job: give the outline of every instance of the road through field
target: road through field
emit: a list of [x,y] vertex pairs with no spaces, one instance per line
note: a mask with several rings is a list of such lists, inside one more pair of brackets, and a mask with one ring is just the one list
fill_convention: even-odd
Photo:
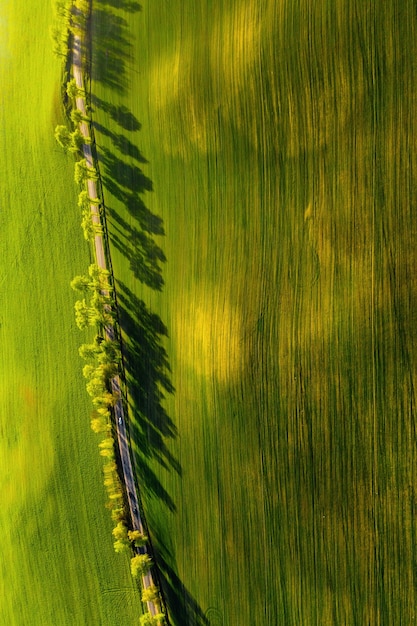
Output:
[[[114,408],[115,423],[117,431],[120,455],[133,529],[144,533],[144,526],[141,518],[131,459],[121,392],[120,379],[118,375],[111,380],[112,390],[119,398]],[[73,75],[78,89],[84,92],[84,84],[82,72],[81,39],[75,34],[73,50]],[[83,146],[83,152],[88,168],[94,168],[88,124],[84,120],[80,124],[80,130],[87,142]],[[107,270],[103,239],[102,234],[95,234],[95,253],[97,265],[101,268]],[[86,181],[88,192],[90,198],[97,199],[97,189],[95,181],[90,178]],[[91,207],[92,223],[100,227],[100,217],[97,205],[92,202]],[[76,107],[86,117],[85,98],[78,94],[76,98]],[[152,575],[149,571],[142,579],[144,590],[154,584]],[[154,616],[159,612],[154,602],[147,602],[148,611]],[[106,326],[107,337],[111,340],[116,339],[113,326]],[[137,548],[137,552],[143,554],[147,552],[146,547]]]

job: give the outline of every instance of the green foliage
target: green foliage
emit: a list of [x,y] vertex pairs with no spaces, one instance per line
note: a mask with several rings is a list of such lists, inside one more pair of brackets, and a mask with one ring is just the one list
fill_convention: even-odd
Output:
[[112,532],[113,536],[118,540],[122,540],[128,542],[128,529],[126,525],[123,521],[120,521],[115,527]]
[[106,339],[101,342],[98,355],[98,359],[99,363],[112,363],[119,364],[121,359],[120,345],[117,341],[113,340]]
[[161,626],[166,623],[165,620],[165,616],[161,613],[158,614],[154,616],[153,617],[151,613],[147,612],[141,616],[139,622],[140,626]]
[[86,189],[84,189],[79,193],[78,200],[78,206],[82,209],[90,209],[90,201],[88,193]]
[[146,545],[148,541],[148,537],[142,533],[138,530],[130,530],[129,529],[128,534],[129,541],[133,543],[136,547],[141,547]]
[[114,522],[117,522],[125,520],[126,513],[123,507],[117,507],[119,508],[114,508],[111,513],[111,517]]
[[94,325],[95,321],[91,316],[91,312],[89,307],[84,299],[75,302],[74,306],[75,310],[75,317],[76,323],[79,329],[82,330],[86,329],[89,325]]
[[70,149],[71,141],[71,133],[65,125],[56,126],[54,135],[56,140],[60,146],[67,150]]
[[88,167],[86,159],[84,157],[75,163],[74,170],[74,179],[76,183],[80,186],[85,185],[88,178],[92,180],[97,180],[98,178],[97,170],[93,167]]
[[85,118],[82,113],[79,109],[76,108],[72,110],[70,115],[72,122],[76,125],[80,124],[81,122],[85,120]]
[[148,554],[142,554],[141,555],[137,555],[131,559],[131,573],[134,578],[145,575],[151,569],[152,565],[152,561]]
[[90,289],[90,281],[88,277],[84,276],[78,275],[71,281],[70,285],[73,290],[85,293]]
[[80,95],[84,95],[84,92],[80,90],[77,86],[75,78],[73,78],[67,83],[66,92],[69,98],[73,99],[74,100]]
[[93,431],[93,432],[98,433],[106,432],[108,429],[108,422],[104,417],[100,416],[96,415],[98,416],[92,418],[90,424]]
[[88,171],[86,159],[81,159],[75,163],[74,170],[74,179],[76,183],[81,186],[86,183],[88,176]]
[[116,540],[113,544],[114,549],[116,553],[124,553],[129,552],[130,548],[130,546],[129,542],[125,542],[121,540]]
[[55,17],[54,24],[50,27],[49,32],[53,42],[53,52],[59,57],[67,58],[69,54],[69,50],[68,46],[69,42],[69,33],[71,25],[71,19],[72,15],[71,11],[72,5],[72,0],[70,0],[63,2],[59,1],[55,2]]
[[82,134],[79,128],[76,128],[70,135],[70,143],[68,148],[70,152],[76,153],[81,152],[84,144],[90,143],[90,140]]
[[107,437],[99,443],[99,448],[102,449],[108,449],[113,450],[114,448],[114,442],[115,444],[113,437],[109,437],[111,436]]
[[85,360],[89,360],[93,361],[96,360],[100,349],[98,345],[95,343],[91,344],[82,344],[79,348],[79,355]]
[[85,240],[89,241],[93,241],[96,234],[96,230],[92,221],[92,219],[90,207],[83,210],[82,217],[81,226]]
[[158,589],[156,585],[152,584],[142,591],[142,594],[141,598],[143,603],[151,602],[155,602],[159,601],[159,593]]

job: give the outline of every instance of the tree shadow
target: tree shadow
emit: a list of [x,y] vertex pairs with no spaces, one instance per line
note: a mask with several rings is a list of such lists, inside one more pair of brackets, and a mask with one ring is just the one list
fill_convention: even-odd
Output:
[[97,4],[108,6],[118,9],[124,10],[125,12],[132,13],[136,13],[142,11],[142,6],[137,2],[133,0],[96,0]]
[[[182,468],[172,449],[172,444],[178,435],[176,426],[165,409],[166,399],[174,393],[168,356],[164,344],[169,332],[162,321],[124,282],[116,279],[115,286],[119,326],[123,340],[122,345],[123,370],[128,391],[129,431],[131,446],[143,501],[159,500],[172,513],[176,513],[176,504],[159,478],[159,470],[182,476]],[[128,108],[109,102],[90,92],[90,105],[93,116],[101,111],[105,113],[100,122],[94,120],[92,127],[95,155],[97,159],[105,215],[108,226],[107,235],[111,246],[124,255],[135,278],[155,292],[163,289],[162,265],[167,261],[162,248],[155,241],[155,236],[165,236],[163,219],[149,210],[145,203],[146,194],[153,191],[153,182],[141,168],[148,162],[131,136],[141,129],[141,124]],[[133,13],[140,10],[140,4],[129,0],[97,0],[92,14],[91,67],[91,85],[99,83],[123,94],[127,87],[126,67],[132,52],[132,44],[128,34],[126,20],[111,11],[117,8]],[[193,597],[184,586],[174,568],[174,557],[158,544],[155,556],[156,572],[169,605],[169,611],[176,623],[203,626],[210,623]]]
[[163,251],[147,233],[141,231],[127,223],[114,209],[106,206],[106,212],[108,220],[112,227],[109,233],[109,238],[114,247],[126,257],[129,262],[131,271],[137,279],[154,290],[161,291],[164,283],[160,263],[165,262],[166,258]]
[[136,466],[142,479],[141,490],[163,500],[170,510],[175,510],[175,505],[150,468],[149,461],[155,460],[168,471],[173,470],[181,476],[181,466],[166,444],[166,440],[177,437],[177,428],[162,405],[167,394],[174,394],[174,389],[170,377],[170,367],[167,354],[162,342],[168,331],[159,316],[149,310],[145,303],[141,300],[121,281],[116,281],[116,289],[120,328],[123,334],[123,360],[127,386],[130,396],[129,406],[131,418],[130,433],[134,446]]
[[128,24],[125,19],[110,9],[104,8],[94,8],[91,15],[91,36],[90,49],[95,51],[90,60],[90,75],[92,80],[100,83],[116,91],[124,93],[127,87],[126,68],[126,63],[130,58],[132,47],[131,37],[129,35]]
[[114,180],[118,186],[135,194],[142,193],[149,191],[153,191],[153,186],[152,182],[137,165],[133,165],[115,155],[112,151],[104,147],[99,148],[96,144],[97,153],[100,169],[103,175]]
[[98,122],[93,122],[94,130],[107,137],[110,138],[115,148],[117,148],[123,156],[130,157],[140,163],[148,163],[147,159],[142,154],[138,147],[134,144],[124,135],[113,132]]
[[94,94],[91,94],[91,105],[103,110],[105,112],[109,114],[113,121],[115,121],[119,126],[125,130],[134,132],[141,130],[141,125],[134,115],[130,112],[128,108],[122,105],[118,106],[107,102]]
[[182,582],[177,573],[170,564],[173,562],[173,558],[166,547],[153,543],[152,548],[155,560],[158,564],[157,578],[164,595],[165,601],[167,605],[170,617],[174,624],[187,624],[187,626],[210,626],[210,620],[206,616],[195,599]]

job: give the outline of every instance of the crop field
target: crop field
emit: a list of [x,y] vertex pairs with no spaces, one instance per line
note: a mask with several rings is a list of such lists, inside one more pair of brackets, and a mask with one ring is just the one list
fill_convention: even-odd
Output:
[[222,626],[274,624],[301,626],[411,624],[416,618],[416,464],[417,284],[416,280],[417,12],[411,0],[368,3],[361,0],[226,0],[219,2],[183,0],[120,3],[95,1],[92,22],[92,104],[125,347],[125,358],[138,477],[172,623]]
[[141,600],[128,568],[128,560],[113,552],[110,515],[104,506],[106,500],[96,439],[89,426],[90,403],[85,391],[77,348],[84,339],[75,326],[73,307],[74,296],[69,284],[75,274],[82,272],[89,260],[89,251],[82,237],[73,174],[73,163],[56,144],[53,134],[55,125],[62,122],[60,99],[60,62],[53,56],[49,29],[52,19],[52,7],[44,3],[9,0],[0,6],[0,143],[2,158],[0,197],[1,258],[0,263],[0,335],[1,357],[0,400],[0,624],[6,626],[98,625],[138,624]]

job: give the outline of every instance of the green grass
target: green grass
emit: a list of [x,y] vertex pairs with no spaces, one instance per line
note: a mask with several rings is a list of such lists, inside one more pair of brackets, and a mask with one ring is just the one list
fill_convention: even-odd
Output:
[[[416,77],[417,18],[412,1],[394,0],[383,3],[231,0],[218,3],[144,2],[142,12],[116,12],[109,3],[97,1],[93,19],[93,104],[106,193],[114,270],[118,281],[132,409],[132,432],[146,511],[174,624],[324,624],[410,624],[415,618],[416,408],[416,260]],[[153,244],[162,248],[168,262],[161,261]]]
[[106,499],[96,438],[89,428],[90,405],[81,371],[78,347],[85,339],[75,326],[73,307],[74,296],[69,284],[74,275],[82,272],[89,262],[89,250],[83,239],[77,207],[77,190],[73,182],[73,163],[54,142],[53,133],[56,124],[62,122],[60,99],[60,63],[52,54],[49,26],[52,21],[52,9],[43,3],[15,1],[3,3],[0,12],[1,45],[0,60],[1,91],[0,104],[2,171],[0,190],[1,259],[0,266],[0,335],[2,372],[0,384],[0,554],[0,623],[9,626],[38,626],[80,624],[99,625],[136,624],[141,610],[139,594],[129,572],[129,560],[113,553],[110,515],[104,506]]

